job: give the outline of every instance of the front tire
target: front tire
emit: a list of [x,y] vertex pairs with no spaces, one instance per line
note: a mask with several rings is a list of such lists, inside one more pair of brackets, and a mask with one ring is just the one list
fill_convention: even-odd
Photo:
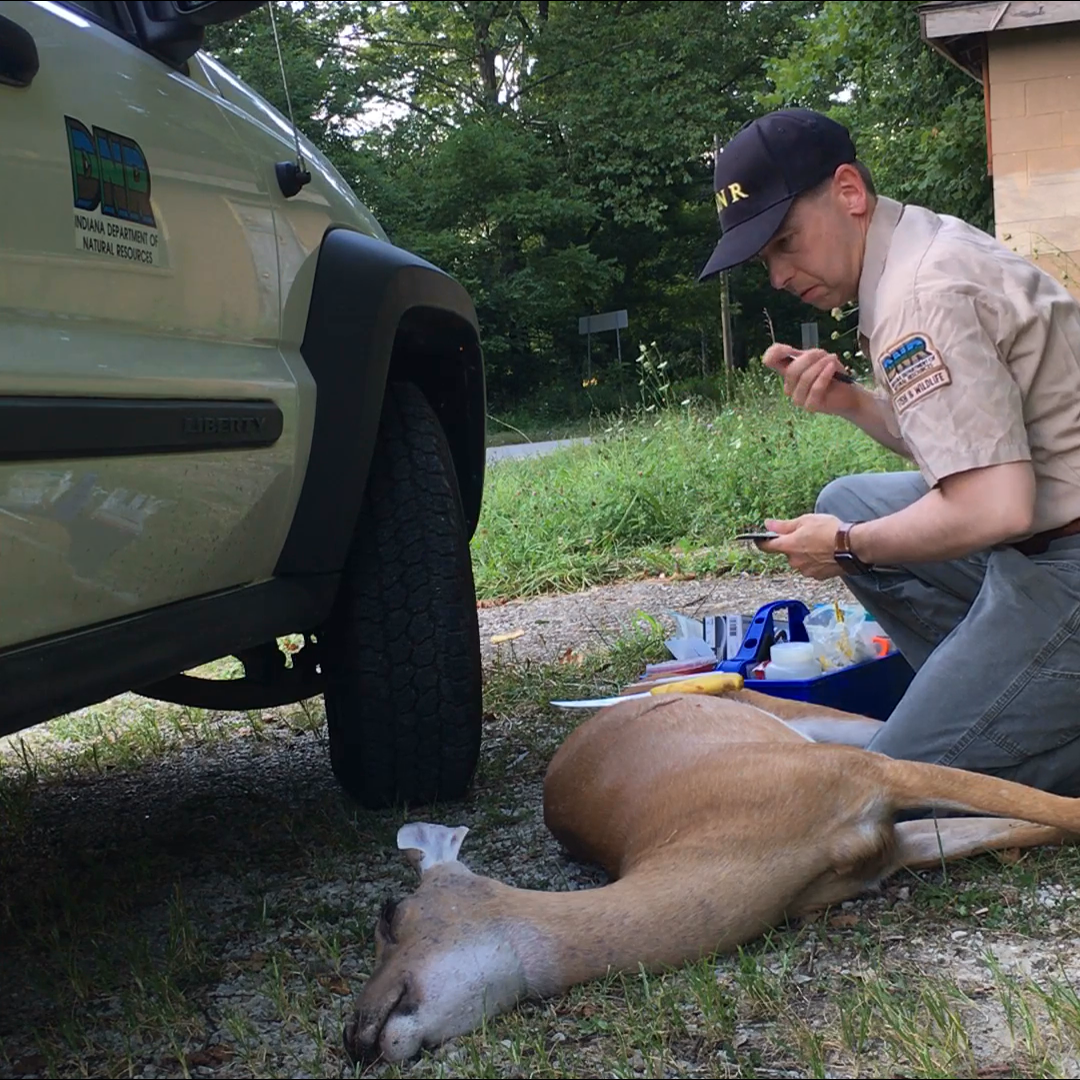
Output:
[[398,803],[421,804],[464,796],[475,772],[481,742],[482,682],[478,619],[467,531],[452,457],[439,420],[421,391],[411,383],[390,383],[387,389],[365,497],[333,612],[318,634],[322,654],[332,770],[348,794],[366,807],[377,810]]

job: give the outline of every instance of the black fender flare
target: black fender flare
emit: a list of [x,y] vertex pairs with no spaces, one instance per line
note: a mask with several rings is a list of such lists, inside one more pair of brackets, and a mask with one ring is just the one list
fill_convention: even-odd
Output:
[[276,576],[338,573],[343,568],[360,512],[388,379],[409,379],[421,387],[442,423],[453,456],[470,538],[477,527],[482,496],[486,447],[486,394],[478,322],[472,299],[457,281],[427,261],[389,243],[345,228],[328,230],[318,253],[301,354],[316,384],[315,420],[305,477],[289,531],[275,569]]

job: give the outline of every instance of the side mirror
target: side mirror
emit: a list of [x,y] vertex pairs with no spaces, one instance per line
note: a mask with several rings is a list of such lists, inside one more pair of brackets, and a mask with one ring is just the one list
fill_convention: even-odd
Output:
[[263,5],[267,0],[143,0],[129,5],[129,10],[142,45],[150,52],[179,67],[202,46],[205,26],[232,21]]

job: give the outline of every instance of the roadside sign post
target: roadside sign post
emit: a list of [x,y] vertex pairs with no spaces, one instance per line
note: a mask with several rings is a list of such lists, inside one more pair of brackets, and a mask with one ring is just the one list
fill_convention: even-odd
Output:
[[592,375],[591,358],[591,338],[593,333],[599,333],[614,330],[616,335],[618,361],[621,368],[622,363],[620,329],[628,328],[628,314],[626,308],[615,311],[587,316],[579,317],[579,335],[587,337],[587,366],[586,377],[590,379]]

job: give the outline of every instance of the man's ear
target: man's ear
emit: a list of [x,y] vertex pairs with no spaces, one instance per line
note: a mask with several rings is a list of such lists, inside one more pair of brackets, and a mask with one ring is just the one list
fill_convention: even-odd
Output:
[[870,209],[870,197],[863,179],[857,168],[853,164],[845,163],[836,168],[833,178],[833,191],[835,196],[851,216],[858,217],[866,215]]

